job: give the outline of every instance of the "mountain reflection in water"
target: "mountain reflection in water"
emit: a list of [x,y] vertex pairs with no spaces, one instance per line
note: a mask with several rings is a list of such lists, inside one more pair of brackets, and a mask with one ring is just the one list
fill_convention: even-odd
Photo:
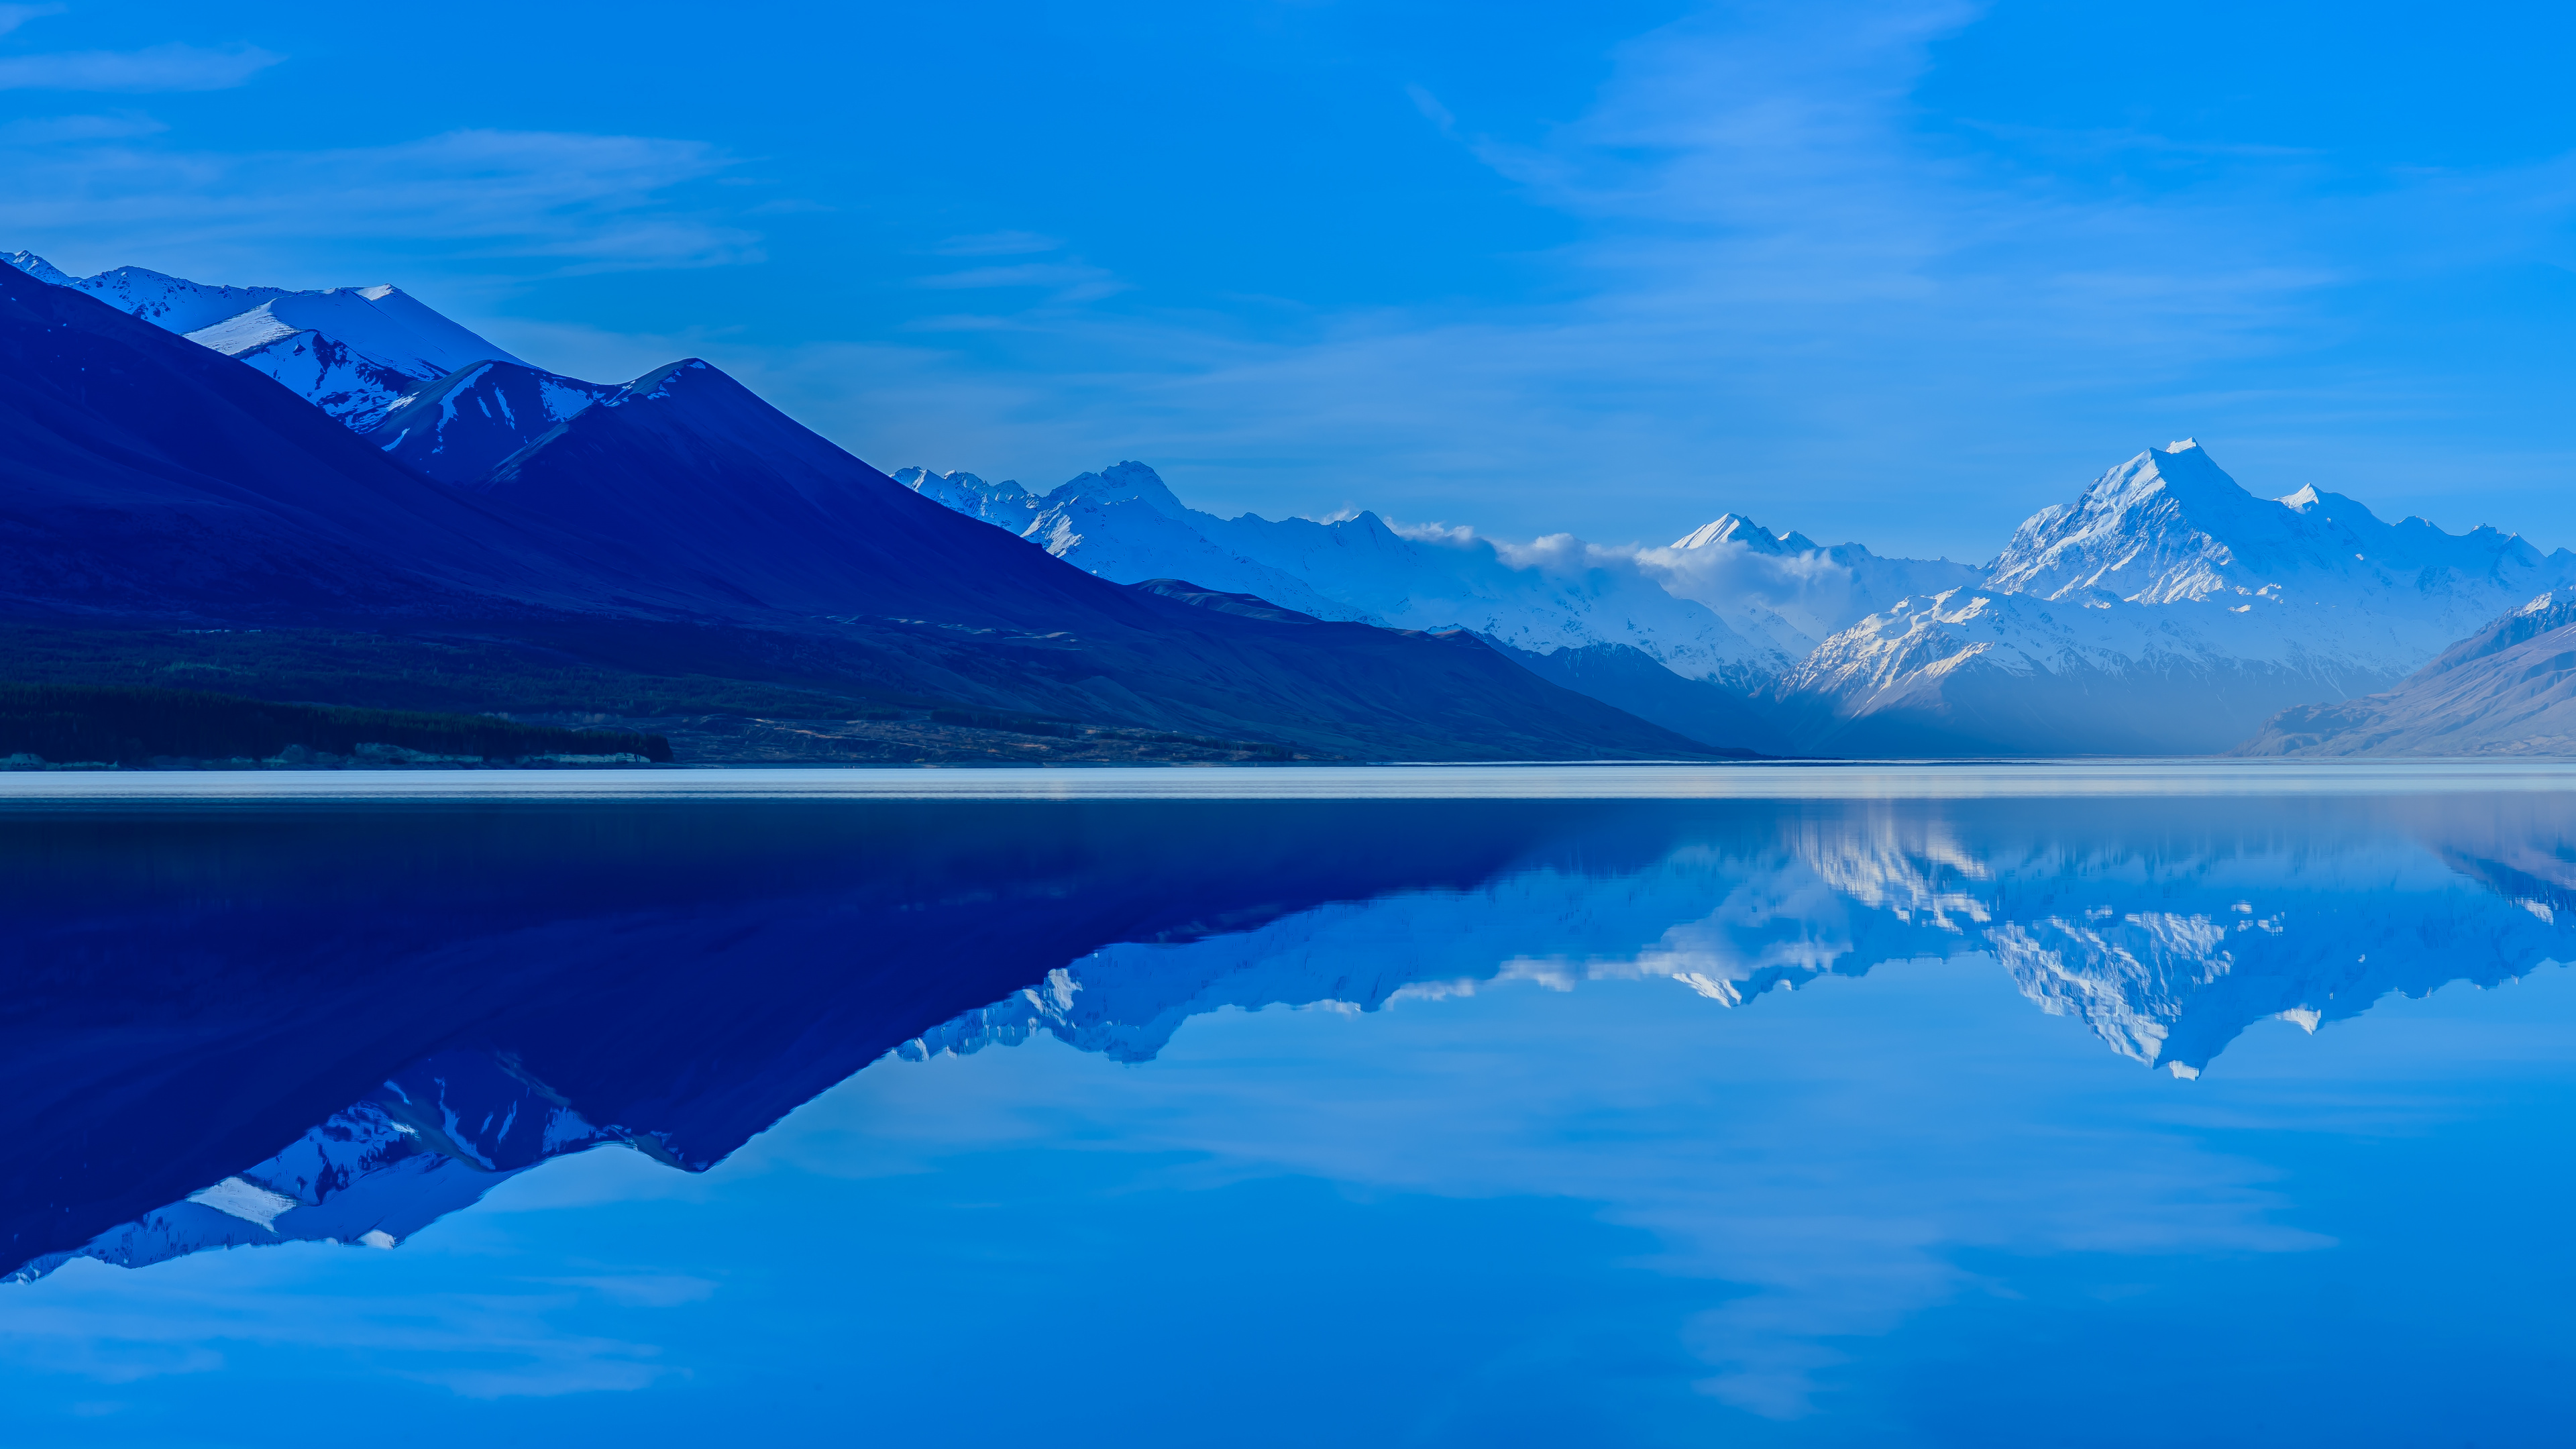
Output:
[[[134,1267],[205,1249],[311,1239],[388,1248],[554,1156],[622,1144],[674,1169],[702,1173],[796,1107],[877,1061],[974,1053],[1043,1034],[1123,1062],[1151,1062],[1187,1020],[1227,1008],[1441,999],[1516,979],[1569,990],[1608,978],[1668,982],[1678,1006],[1761,1011],[1765,994],[1907,961],[1989,958],[2034,1006],[2140,1065],[2196,1078],[2251,1024],[2276,1017],[2312,1031],[2457,980],[2490,987],[2571,955],[2567,796],[1737,802],[1424,801],[564,804],[0,815],[0,894],[10,921],[0,1097],[10,1151],[0,1197],[9,1272],[31,1281],[82,1255]],[[1807,1369],[1782,1359],[1768,1380],[1706,1390],[1756,1408],[1800,1405]],[[1758,1323],[1728,1328],[1738,1366],[1763,1360]]]

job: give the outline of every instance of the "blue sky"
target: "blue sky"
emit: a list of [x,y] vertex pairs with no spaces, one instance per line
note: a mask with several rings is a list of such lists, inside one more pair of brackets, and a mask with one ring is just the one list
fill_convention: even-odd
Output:
[[1200,506],[1277,514],[1369,506],[1400,520],[1661,543],[1724,510],[1886,550],[1988,557],[2015,521],[2143,446],[2192,433],[2258,493],[2315,483],[2458,529],[2481,521],[2576,545],[2568,387],[2576,372],[2576,114],[2557,101],[2576,23],[2543,5],[1858,3],[1796,5],[1337,3],[766,6],[749,20],[690,5],[448,5],[379,25],[336,5],[71,4],[0,6],[0,237],[80,272],[130,262],[208,280],[316,285],[394,280],[541,363],[613,380],[682,354],[706,355],[880,466],[962,467],[1043,486],[1123,457],[1150,461]]

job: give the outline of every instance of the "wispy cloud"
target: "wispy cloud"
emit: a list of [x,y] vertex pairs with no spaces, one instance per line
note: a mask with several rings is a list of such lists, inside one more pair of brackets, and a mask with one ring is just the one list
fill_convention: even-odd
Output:
[[136,113],[82,114],[20,119],[0,126],[0,143],[19,145],[46,145],[140,138],[165,132],[168,125],[152,117]]
[[732,162],[721,150],[699,142],[648,137],[467,130],[381,147],[223,155],[109,144],[0,156],[0,227],[16,238],[109,266],[130,260],[203,272],[235,257],[260,258],[289,236],[305,247],[335,243],[375,259],[371,273],[394,259],[432,249],[444,258],[535,261],[558,273],[718,265],[758,258],[760,236],[674,200],[674,192],[722,173]]
[[211,48],[171,43],[130,51],[96,51],[0,56],[0,89],[43,89],[104,92],[175,92],[220,90],[238,86],[287,57],[251,45]]
[[62,13],[66,7],[58,3],[45,4],[0,4],[0,35],[8,35],[32,20]]

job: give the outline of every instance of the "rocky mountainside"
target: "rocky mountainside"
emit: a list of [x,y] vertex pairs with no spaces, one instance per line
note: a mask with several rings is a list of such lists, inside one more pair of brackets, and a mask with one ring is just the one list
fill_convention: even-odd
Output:
[[2233,753],[2246,756],[2576,756],[2576,595],[2562,588],[2534,599],[2455,645],[2393,689],[2369,696],[2284,710]]

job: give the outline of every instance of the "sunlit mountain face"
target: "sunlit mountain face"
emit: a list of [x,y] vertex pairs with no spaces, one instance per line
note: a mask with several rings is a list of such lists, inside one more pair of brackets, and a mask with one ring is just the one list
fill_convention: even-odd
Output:
[[[370,1264],[439,1264],[442,1293],[608,1282],[585,1209],[528,1217],[528,1204],[670,1183],[695,1215],[640,1239],[620,1207],[597,1230],[726,1355],[753,1341],[738,1314],[942,1314],[1045,1336],[1072,1322],[1024,1291],[1085,1272],[1159,1282],[1172,1246],[1239,1220],[1282,1276],[1223,1319],[1238,1358],[1301,1319],[1297,1282],[1393,1295],[1375,1310],[1389,1334],[1572,1331],[1519,1288],[1504,1302],[1429,1283],[1445,1252],[1534,1262],[1627,1244],[1571,1280],[1663,1283],[1649,1307],[1598,1308],[1655,1395],[1549,1410],[1598,1433],[1620,1414],[1783,1442],[1871,1442],[1854,1405],[1918,1371],[1920,1334],[1986,1334],[1940,1354],[2015,1353],[2038,1330],[1995,1305],[2073,1293],[2046,1331],[2156,1336],[2216,1314],[2232,1333],[2342,1334],[2274,1279],[2331,1270],[2436,1285],[2408,1197],[2366,1187],[2391,1154],[2458,1142],[2429,1184],[2504,1192],[2539,1148],[2477,1158],[2474,1144],[2532,1126],[2558,1101],[2528,1074],[2576,1038],[2563,989],[2576,876],[2563,842],[2576,802],[2552,792],[1886,800],[1509,800],[528,803],[197,810],[140,807],[0,815],[0,1380],[10,1346],[100,1293],[209,1301],[201,1274],[288,1274],[301,1292]],[[607,1323],[522,1326],[448,1378],[495,1394],[559,1393],[562,1355],[649,1390],[686,1366],[645,1371]],[[458,1289],[458,1246],[562,1224],[551,1265]],[[1192,1289],[1135,1287],[1120,1341],[1144,1353]],[[2508,1223],[2478,1242],[2535,1262],[2535,1283],[2576,1265]],[[81,1318],[102,1374],[163,1361]],[[2382,1143],[2366,1161],[2279,1147],[2319,1135]],[[725,1296],[812,1279],[830,1307]],[[2135,1389],[2098,1359],[2066,1395]],[[1343,1208],[1242,1185],[1320,1183]]]

